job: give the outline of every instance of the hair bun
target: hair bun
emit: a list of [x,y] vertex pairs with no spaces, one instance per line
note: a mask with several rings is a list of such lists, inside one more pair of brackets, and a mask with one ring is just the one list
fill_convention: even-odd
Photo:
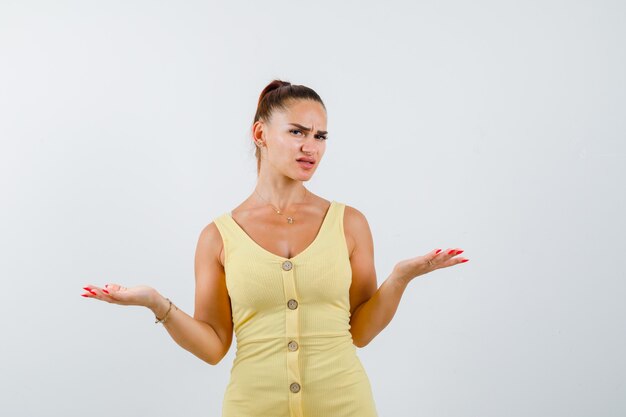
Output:
[[273,91],[277,90],[282,87],[291,86],[292,84],[288,81],[286,81],[278,79],[274,79],[264,88],[259,97],[258,102],[258,106],[262,102],[266,95],[267,95]]

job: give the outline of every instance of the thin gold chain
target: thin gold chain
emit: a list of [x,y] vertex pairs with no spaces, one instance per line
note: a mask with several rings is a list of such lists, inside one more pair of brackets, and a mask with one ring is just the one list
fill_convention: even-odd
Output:
[[[275,210],[277,214],[281,215],[283,214],[279,208],[277,208],[270,203],[269,202],[269,201],[262,197],[255,188],[255,193],[270,205]],[[289,216],[288,218],[287,216],[287,223],[292,224],[295,220],[293,216]],[[305,192],[305,196],[302,201],[303,203],[306,199],[308,190],[304,187]]]

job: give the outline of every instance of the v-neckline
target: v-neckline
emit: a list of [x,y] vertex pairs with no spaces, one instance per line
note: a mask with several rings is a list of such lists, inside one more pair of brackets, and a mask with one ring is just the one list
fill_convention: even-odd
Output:
[[227,216],[236,228],[258,249],[266,254],[283,261],[294,261],[295,259],[300,257],[308,252],[311,247],[313,247],[323,233],[334,205],[336,201],[332,200],[325,214],[321,225],[319,229],[317,234],[311,243],[303,250],[291,258],[287,258],[276,254],[266,249],[259,244],[236,222],[232,216],[232,211],[227,213]]

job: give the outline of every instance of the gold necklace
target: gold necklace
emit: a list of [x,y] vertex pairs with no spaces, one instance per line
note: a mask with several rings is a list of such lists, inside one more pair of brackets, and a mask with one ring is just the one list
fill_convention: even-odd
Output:
[[[255,192],[265,201],[272,206],[272,207],[276,212],[277,214],[281,215],[283,214],[280,209],[278,209],[270,203],[258,193],[258,192],[255,188]],[[291,216],[287,217],[287,221],[290,225],[291,224],[293,223],[295,219]],[[305,196],[302,202],[304,202],[306,199],[308,190],[305,187]]]

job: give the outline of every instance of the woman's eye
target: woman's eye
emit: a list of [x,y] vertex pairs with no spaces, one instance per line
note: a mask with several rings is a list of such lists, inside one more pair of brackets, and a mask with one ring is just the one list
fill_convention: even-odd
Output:
[[[327,136],[321,135],[317,135],[318,138],[323,140],[327,140]],[[292,133],[297,132],[299,133],[302,133],[302,131],[298,129],[293,129],[289,131]]]

